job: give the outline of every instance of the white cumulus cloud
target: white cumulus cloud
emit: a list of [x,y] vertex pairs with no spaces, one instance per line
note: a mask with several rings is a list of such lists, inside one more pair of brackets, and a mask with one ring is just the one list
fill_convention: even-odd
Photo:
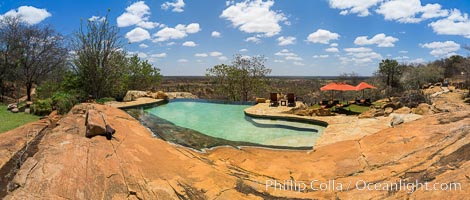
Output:
[[339,51],[339,49],[335,47],[331,47],[324,50],[327,52],[336,53],[340,52]]
[[296,38],[291,36],[286,37],[282,36],[278,38],[277,37],[278,45],[281,46],[290,45],[295,44],[296,40]]
[[127,7],[125,12],[118,17],[117,19],[117,23],[118,27],[126,27],[134,25],[136,25],[143,28],[151,29],[156,27],[160,25],[159,23],[147,21],[149,20],[150,10],[149,6],[146,5],[144,1],[138,1]]
[[176,0],[173,2],[166,2],[161,5],[161,8],[165,10],[167,10],[173,8],[172,11],[175,12],[181,12],[185,11],[183,9],[185,5],[184,1],[182,0]]
[[260,43],[261,41],[258,37],[252,36],[253,37],[249,37],[244,40],[247,42]]
[[197,53],[193,56],[200,57],[208,57],[208,54],[204,53]]
[[140,42],[145,40],[150,39],[150,35],[148,31],[139,27],[136,28],[128,32],[125,36],[131,43],[136,42]]
[[291,53],[288,49],[284,49],[280,51],[274,54],[274,55],[282,57],[286,61],[293,61],[293,65],[296,61],[298,63],[302,63],[299,61],[303,61],[303,58],[302,58],[296,54],[292,52]]
[[301,66],[305,66],[305,64],[301,62],[293,62],[294,65]]
[[391,0],[383,3],[380,6],[376,11],[378,13],[383,15],[386,20],[392,20],[397,21],[401,23],[418,23],[426,19],[434,18],[439,17],[444,17],[449,14],[447,10],[443,10],[440,4],[427,4],[423,7],[420,0]]
[[229,59],[225,56],[221,56],[217,58],[221,61],[225,61]]
[[19,17],[21,21],[22,21],[27,24],[32,25],[33,25],[37,24],[41,22],[52,15],[45,9],[41,9],[31,6],[21,6],[16,10],[13,9],[0,16],[0,20],[7,16],[10,17]]
[[420,44],[421,47],[431,49],[431,50],[430,54],[436,57],[449,57],[456,54],[455,52],[459,50],[461,46],[453,41],[446,41],[444,42],[434,42],[422,44]]
[[313,58],[327,58],[330,56],[328,55],[324,54],[326,55],[314,55]]
[[450,15],[446,18],[438,20],[429,24],[432,28],[434,32],[440,35],[458,35],[466,37],[466,38],[470,38],[470,21],[466,12],[462,14],[460,10],[456,9],[452,10]]
[[223,55],[221,52],[213,51],[215,52],[210,52],[209,55],[215,57],[219,57]]
[[356,64],[357,65],[362,65],[374,62],[375,61],[382,59],[382,55],[373,51],[372,49],[363,47],[360,47],[356,48],[345,48],[344,51],[347,52],[345,57],[341,57],[340,59],[344,65],[344,63],[352,62]]
[[423,64],[427,61],[422,58],[416,58],[418,59],[409,60],[408,63],[421,64]]
[[328,0],[329,4],[331,8],[339,9],[343,10],[339,13],[342,15],[352,14],[356,14],[359,16],[364,17],[370,15],[370,13],[369,8],[374,6],[380,2],[384,1],[382,0]]
[[166,41],[172,39],[180,39],[184,38],[189,34],[191,34],[196,33],[200,31],[200,27],[198,23],[192,23],[188,25],[179,24],[174,27],[175,28],[167,27],[166,27],[160,30],[156,33],[153,35],[156,37],[153,42],[161,42]]
[[379,47],[394,47],[394,43],[398,41],[400,39],[391,36],[387,36],[383,33],[381,33],[376,35],[370,39],[369,40],[367,36],[361,36],[356,38],[354,42],[354,44],[359,45],[370,45],[375,44]]
[[106,17],[94,16],[93,16],[89,18],[88,21],[103,21],[107,18]]
[[139,47],[142,48],[148,48],[149,46],[145,44],[140,44]]
[[163,58],[167,56],[167,54],[165,53],[159,53],[155,54],[152,54],[151,57],[159,58]]
[[197,23],[192,23],[186,26],[186,32],[190,34],[196,33],[200,31],[201,29],[200,30],[200,25]]
[[221,36],[220,32],[214,31],[211,33],[211,36],[215,38],[219,38]]
[[269,37],[276,35],[282,30],[280,23],[287,20],[283,13],[269,9],[274,5],[274,1],[270,0],[266,1],[260,0],[246,0],[246,1],[237,3],[229,2],[230,6],[223,11],[220,17],[226,19],[230,21],[234,27],[238,27],[240,31],[248,33],[258,33],[263,35]]
[[312,33],[307,37],[307,41],[309,42],[316,43],[328,44],[330,41],[331,40],[339,40],[337,39],[341,36],[337,33],[334,33],[327,30],[322,29],[318,29],[317,31]]
[[249,50],[247,49],[243,48],[245,49],[241,49],[238,51],[243,52],[247,52]]
[[192,41],[187,41],[183,43],[182,46],[190,47],[194,47],[198,45],[194,42]]
[[189,61],[186,59],[180,59],[176,62],[182,63],[186,63]]

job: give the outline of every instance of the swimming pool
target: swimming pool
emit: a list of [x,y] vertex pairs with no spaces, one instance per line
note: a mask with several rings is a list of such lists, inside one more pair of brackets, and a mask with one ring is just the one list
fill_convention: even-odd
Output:
[[177,126],[188,128],[209,136],[226,140],[251,143],[270,146],[299,147],[312,147],[317,139],[323,131],[324,127],[310,123],[254,118],[244,115],[244,109],[252,105],[241,105],[201,102],[190,100],[181,100],[154,107],[144,109],[144,113],[152,115],[172,123]]

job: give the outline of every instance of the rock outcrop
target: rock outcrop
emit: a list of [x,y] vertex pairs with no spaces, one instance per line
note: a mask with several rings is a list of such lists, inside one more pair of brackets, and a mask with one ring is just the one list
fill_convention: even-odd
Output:
[[168,92],[165,94],[167,94],[169,99],[176,99],[180,98],[191,99],[197,99],[199,98],[195,95],[191,93],[187,92]]
[[180,98],[195,99],[199,98],[197,96],[191,93],[187,92],[170,92],[166,93],[162,91],[154,92],[148,92],[142,91],[130,90],[129,92],[128,90],[123,100],[125,102],[133,101],[139,98],[146,97],[152,98],[155,99],[173,99]]
[[412,112],[416,114],[423,115],[431,114],[433,113],[431,109],[429,104],[423,103],[422,103],[417,106],[417,107],[412,109]]
[[[93,106],[96,110],[108,116],[107,122],[116,129],[115,139],[109,141],[102,137],[85,138],[85,117],[81,109],[75,108],[61,120],[59,125],[44,136],[36,154],[22,163],[21,167],[14,177],[15,186],[7,194],[6,199],[286,199],[290,198],[305,199],[467,199],[469,194],[470,154],[470,107],[453,98],[452,93],[439,96],[446,99],[449,112],[427,115],[418,120],[398,125],[358,139],[342,141],[316,148],[312,151],[281,151],[269,149],[221,147],[202,153],[181,146],[173,145],[152,136],[152,134],[136,120],[123,111],[105,105],[82,104],[83,107]],[[399,184],[401,180],[405,183],[423,183],[412,188],[413,192],[405,187],[394,190],[375,189],[369,190],[364,186],[371,185]],[[433,184],[460,184],[460,188],[451,191],[437,190],[425,190],[424,183]],[[275,182],[285,184],[305,182],[309,188],[300,192],[294,189],[280,189],[271,183]],[[0,143],[4,143],[11,135],[0,134]],[[319,190],[319,183],[330,184],[326,190]],[[5,157],[9,153],[1,153],[0,158]],[[316,179],[312,189],[309,184]],[[436,101],[437,107],[442,103]],[[4,146],[0,151],[10,147]]]
[[385,115],[385,111],[382,109],[370,108],[370,109],[362,113],[358,116],[360,119],[365,118],[371,118],[376,117],[383,116]]
[[393,116],[391,122],[391,126],[393,127],[400,124],[404,123],[404,119],[402,117],[398,116]]
[[132,101],[138,99],[136,98],[147,97],[147,92],[143,91],[132,90],[128,90],[124,98],[123,99],[124,102]]
[[406,114],[411,113],[411,109],[410,108],[405,106],[405,107],[400,108],[394,111],[394,113],[401,114]]

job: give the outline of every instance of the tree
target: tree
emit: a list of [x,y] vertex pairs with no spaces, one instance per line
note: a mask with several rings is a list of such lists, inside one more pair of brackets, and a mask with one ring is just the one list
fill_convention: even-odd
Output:
[[[33,85],[47,78],[53,72],[64,68],[66,64],[66,59],[68,51],[65,45],[64,38],[50,27],[31,26],[24,23],[17,17],[7,17],[2,20],[1,32],[2,36],[0,40],[2,44],[1,46],[4,53],[4,66],[11,70],[16,69],[8,73],[13,73],[17,79],[25,85],[26,89],[27,100],[31,100],[31,93]],[[5,72],[5,70],[1,70],[2,76]]]
[[231,100],[236,101],[242,100],[243,101],[248,101],[253,95],[262,91],[267,85],[267,75],[271,73],[271,69],[266,68],[263,63],[267,60],[262,56],[250,57],[239,55],[235,55],[232,65],[217,65],[212,68],[207,69],[207,76],[211,77],[217,86],[216,90]]
[[379,69],[378,73],[382,78],[383,76],[385,84],[389,87],[398,87],[399,83],[400,76],[402,75],[403,71],[403,66],[399,65],[397,61],[389,59],[384,59],[379,65]]
[[[467,90],[469,90],[467,94],[467,97],[470,97],[470,56],[469,56],[463,60],[459,66],[461,72],[460,72],[464,79],[465,79],[465,83]],[[464,47],[465,51],[466,49],[469,53],[470,51],[470,46],[466,45]]]
[[404,67],[403,74],[400,80],[401,84],[402,85],[408,90],[419,90],[423,84],[430,83],[438,82],[440,80],[444,77],[444,69],[431,63],[430,63],[426,65],[422,65],[412,66],[412,65]]
[[403,72],[404,66],[397,64],[399,63],[395,60],[387,59],[381,61],[379,65],[379,69],[376,73],[376,74],[383,82],[386,86],[385,91],[386,95],[391,95],[396,92],[398,92],[399,86],[400,86],[399,81],[401,76]]
[[341,73],[338,78],[341,81],[345,82],[349,82],[349,84],[356,85],[360,83],[359,76],[356,72],[352,72],[350,73]]
[[80,81],[83,90],[87,93],[92,95],[96,98],[109,97],[116,97],[123,96],[127,88],[127,63],[126,54],[122,49],[122,37],[118,35],[119,31],[117,27],[110,25],[108,20],[108,16],[104,16],[103,20],[88,20],[85,26],[82,20],[79,30],[75,34],[73,41],[73,45],[76,56],[73,61],[75,69]]
[[128,84],[129,82],[128,88],[134,90],[150,90],[155,88],[160,82],[162,78],[160,74],[160,70],[154,67],[146,60],[141,60],[136,54],[128,59],[129,73],[129,79]]

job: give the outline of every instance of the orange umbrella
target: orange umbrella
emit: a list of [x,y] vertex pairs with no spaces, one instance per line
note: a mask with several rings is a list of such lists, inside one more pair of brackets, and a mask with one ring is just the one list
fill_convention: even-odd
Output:
[[320,88],[321,91],[329,90],[342,91],[351,91],[356,90],[356,87],[353,86],[345,83],[330,83]]
[[336,90],[343,91],[352,91],[356,90],[356,87],[353,86],[345,83],[338,83],[336,86]]
[[365,89],[375,89],[377,88],[365,82],[362,82],[358,84],[355,88],[356,92],[357,91]]
[[363,99],[364,97],[364,89],[376,89],[376,87],[369,84],[365,82],[363,82],[359,83],[355,88],[356,88],[356,91],[362,90],[363,92]]
[[353,86],[345,83],[330,83],[320,88],[321,91],[329,90],[336,91],[352,91],[356,90],[356,87]]
[[334,88],[335,88],[337,84],[335,83],[330,83],[320,88],[321,91],[330,90],[334,90]]

